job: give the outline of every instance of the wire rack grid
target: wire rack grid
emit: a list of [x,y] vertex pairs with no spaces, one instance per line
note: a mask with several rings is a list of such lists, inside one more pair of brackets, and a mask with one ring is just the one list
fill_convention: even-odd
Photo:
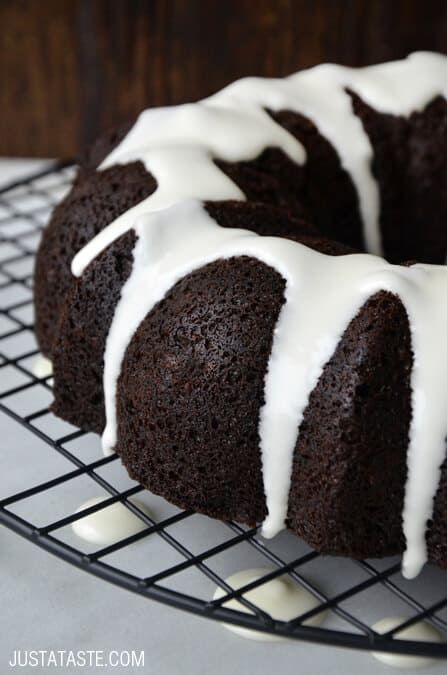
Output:
[[[34,255],[41,231],[55,205],[70,188],[75,172],[75,165],[60,162],[45,171],[10,185],[0,191],[0,410],[19,425],[28,438],[38,442],[40,450],[32,453],[33,466],[18,470],[20,478],[13,493],[7,475],[0,493],[0,523],[66,561],[110,582],[147,597],[216,620],[285,637],[360,649],[447,658],[447,644],[408,640],[398,636],[398,632],[425,619],[447,637],[447,594],[440,597],[439,590],[445,587],[445,572],[427,568],[420,581],[409,584],[401,578],[399,560],[371,561],[353,561],[322,557],[287,532],[266,544],[255,528],[247,529],[233,522],[221,523],[170,506],[154,496],[148,513],[139,500],[149,494],[141,486],[131,482],[115,456],[101,457],[91,435],[58,422],[49,409],[51,398],[51,376],[40,377],[34,374],[32,363],[39,353],[33,336],[32,313],[32,271]],[[118,501],[143,522],[143,529],[112,544],[91,550],[72,531],[71,524]],[[315,606],[286,622],[275,619],[247,597],[247,593],[285,573],[315,597]],[[268,565],[268,570],[258,579],[239,588],[232,588],[225,580],[227,574],[249,566]],[[383,635],[370,626],[385,614],[403,614],[401,624]],[[80,512],[74,506],[81,504],[86,481],[103,495],[104,500]],[[36,480],[43,451],[50,453],[49,463],[57,474],[46,480]],[[312,619],[324,613],[326,618],[322,626],[309,625]],[[52,505],[43,517],[36,506],[36,502]],[[148,569],[148,557],[158,560],[158,569]],[[223,590],[222,598],[212,599],[215,586]],[[231,600],[239,601],[240,610],[225,606]],[[152,556],[145,555],[145,545],[152,545]],[[12,463],[17,448],[10,448]]]

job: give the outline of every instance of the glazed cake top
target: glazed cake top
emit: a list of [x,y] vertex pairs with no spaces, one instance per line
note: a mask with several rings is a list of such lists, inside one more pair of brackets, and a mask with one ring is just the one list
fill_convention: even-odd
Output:
[[348,91],[353,91],[377,111],[405,116],[422,109],[434,98],[445,95],[447,83],[447,58],[433,53],[415,53],[404,60],[360,69],[351,69],[330,64],[318,66],[283,79],[244,78],[199,103],[144,111],[122,142],[106,158],[99,169],[140,159],[158,183],[155,192],[111,223],[76,255],[71,268],[76,276],[110,243],[132,227],[138,234],[132,273],[122,290],[106,343],[104,381],[107,423],[103,439],[105,448],[110,451],[116,442],[116,386],[126,348],[139,324],[180,278],[215,259],[246,255],[254,257],[276,269],[286,281],[285,300],[276,327],[265,382],[265,403],[260,411],[259,430],[268,516],[263,525],[263,535],[274,536],[285,524],[293,455],[305,407],[323,369],[331,357],[345,329],[367,299],[381,289],[398,294],[408,314],[414,355],[412,378],[412,420],[409,434],[407,483],[402,517],[407,546],[404,558],[404,574],[415,577],[426,560],[425,527],[431,515],[445,452],[447,392],[447,356],[443,338],[447,328],[447,269],[432,265],[396,266],[367,253],[331,258],[290,240],[256,235],[247,231],[219,228],[202,206],[204,200],[246,199],[237,185],[215,165],[214,159],[235,162],[252,160],[268,147],[278,147],[295,162],[303,164],[307,156],[301,143],[271,118],[267,111],[292,110],[307,116],[337,151],[343,168],[348,172],[357,191],[367,250],[377,255],[381,252],[379,221],[379,191],[371,169],[373,150],[360,120],[354,113]]

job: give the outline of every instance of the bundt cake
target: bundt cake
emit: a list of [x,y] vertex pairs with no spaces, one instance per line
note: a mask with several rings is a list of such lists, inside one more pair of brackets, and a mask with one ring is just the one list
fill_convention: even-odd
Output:
[[447,270],[443,265],[447,252],[447,56],[418,52],[404,60],[360,69],[325,64],[282,79],[244,78],[199,103],[144,111],[136,122],[100,141],[86,157],[71,191],[55,211],[42,237],[35,270],[36,331],[41,351],[54,362],[54,413],[84,429],[102,433],[104,449],[118,452],[131,477],[172,502],[218,518],[263,525],[263,536],[271,537],[286,525],[319,551],[355,557],[378,557],[404,551],[403,573],[413,578],[427,560],[447,568],[447,463],[444,456],[447,431]]

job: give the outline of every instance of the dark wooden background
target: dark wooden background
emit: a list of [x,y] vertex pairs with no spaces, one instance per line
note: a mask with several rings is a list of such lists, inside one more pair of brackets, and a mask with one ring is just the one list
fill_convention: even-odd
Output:
[[333,61],[350,65],[359,65],[401,57],[416,49],[447,50],[447,0],[207,0],[0,0],[0,154],[30,156],[72,156],[104,130],[131,117],[148,105],[176,103],[201,97],[243,75],[280,76],[322,61]]

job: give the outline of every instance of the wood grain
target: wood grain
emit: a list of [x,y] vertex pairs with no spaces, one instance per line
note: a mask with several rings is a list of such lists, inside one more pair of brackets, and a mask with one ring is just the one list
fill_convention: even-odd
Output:
[[91,141],[102,131],[135,116],[144,107],[197,99],[244,75],[280,76],[322,61],[332,61],[354,66],[401,57],[416,49],[447,50],[447,3],[443,0],[339,0],[84,0],[0,0],[0,155],[71,156]]

